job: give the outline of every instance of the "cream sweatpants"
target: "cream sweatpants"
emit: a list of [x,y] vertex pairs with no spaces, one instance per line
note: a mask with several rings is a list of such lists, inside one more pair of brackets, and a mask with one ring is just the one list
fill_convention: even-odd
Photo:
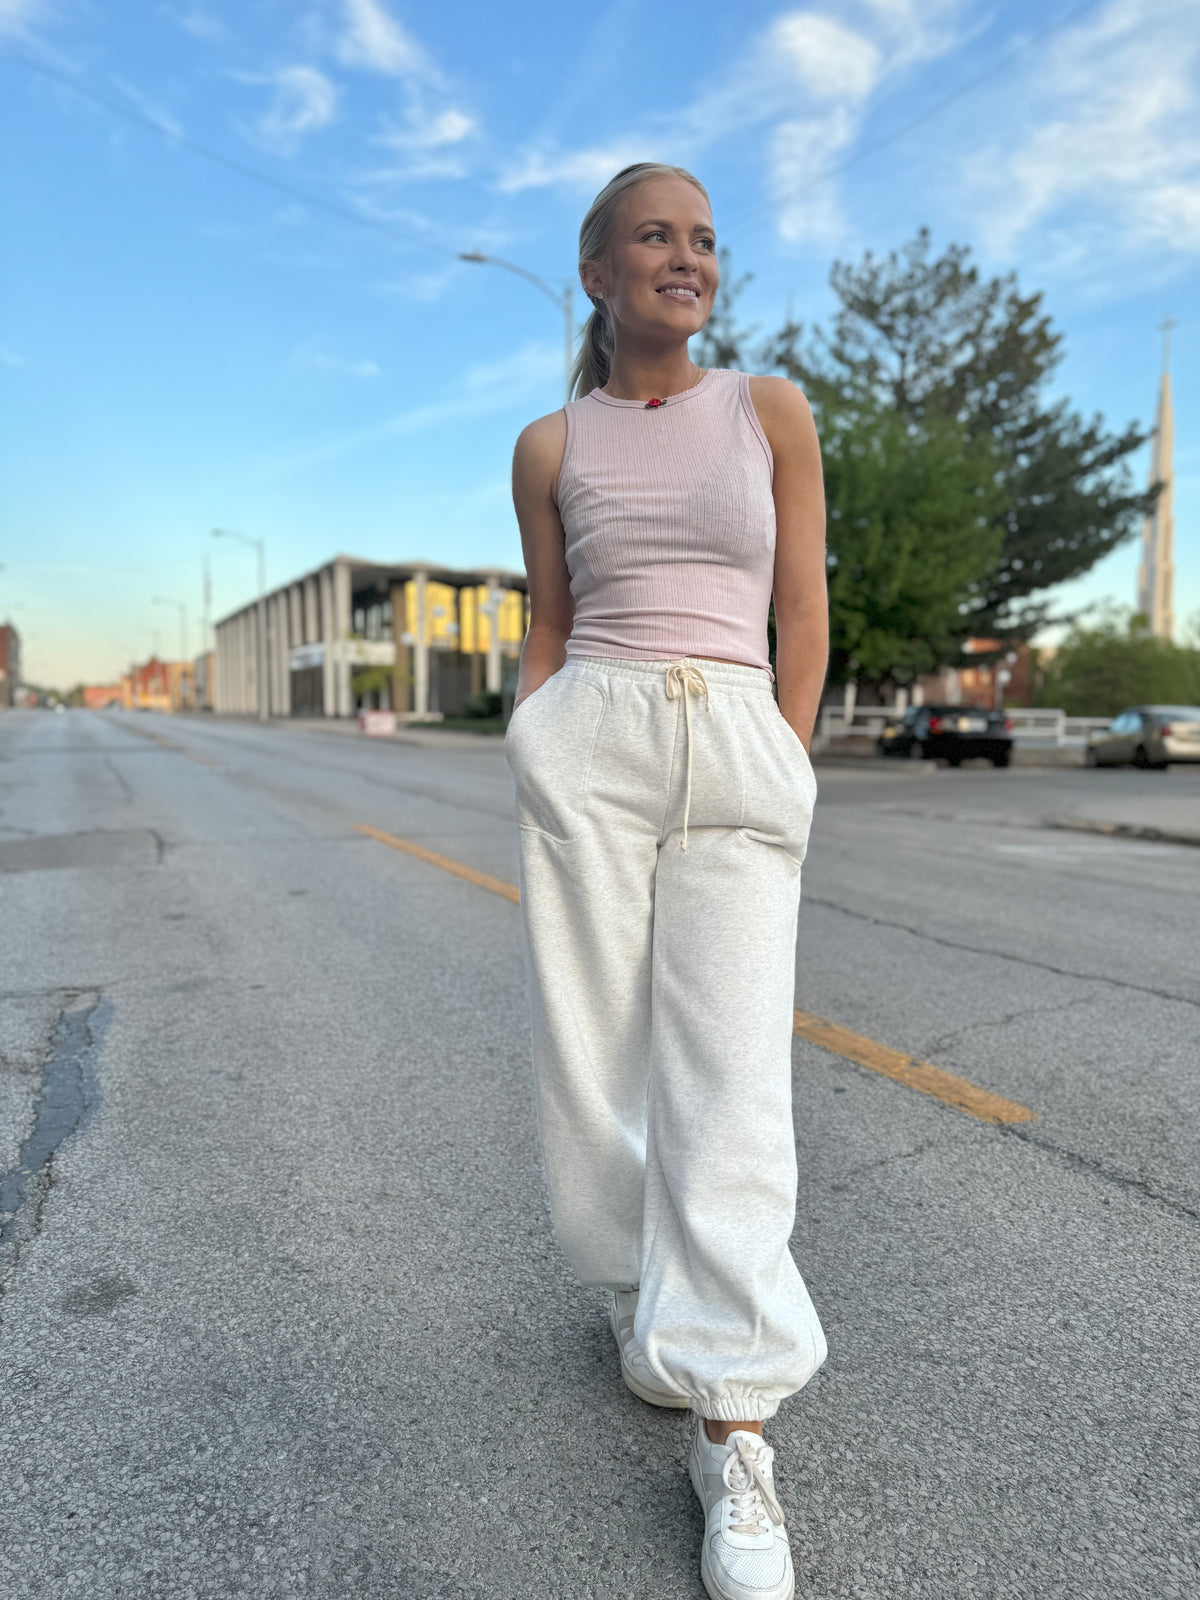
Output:
[[791,1111],[791,1057],[796,929],[801,870],[817,787],[807,754],[777,708],[766,674],[754,668],[694,659],[676,663],[570,656],[564,667],[516,709],[505,743],[518,797],[521,893],[530,964],[533,1058],[539,1121],[556,1235],[583,1283],[639,1289],[633,1351],[658,1384],[686,1396],[694,1410],[714,1420],[762,1420],[812,1376],[827,1353],[822,1329],[788,1244],[794,1221],[797,1171]]

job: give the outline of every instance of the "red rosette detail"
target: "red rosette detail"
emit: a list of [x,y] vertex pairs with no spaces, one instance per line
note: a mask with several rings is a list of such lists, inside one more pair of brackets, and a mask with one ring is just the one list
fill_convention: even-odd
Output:
[[651,397],[646,403],[645,409],[652,409],[660,407],[663,403],[661,399],[656,397]]

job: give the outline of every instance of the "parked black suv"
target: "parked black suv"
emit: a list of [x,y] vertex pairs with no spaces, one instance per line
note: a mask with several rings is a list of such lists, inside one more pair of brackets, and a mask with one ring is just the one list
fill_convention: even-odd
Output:
[[885,725],[877,745],[880,755],[924,759],[944,759],[952,766],[959,766],[964,759],[981,758],[990,760],[995,767],[1007,767],[1010,763],[1012,743],[1010,722],[1003,713],[971,705],[942,706],[927,705],[911,708],[899,719]]

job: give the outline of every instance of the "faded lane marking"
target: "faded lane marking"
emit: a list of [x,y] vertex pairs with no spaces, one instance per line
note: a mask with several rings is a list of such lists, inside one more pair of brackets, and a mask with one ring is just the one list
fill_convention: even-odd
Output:
[[831,1021],[797,1009],[794,1013],[794,1033],[835,1054],[938,1100],[979,1120],[995,1125],[1033,1121],[1036,1114],[1028,1108],[977,1086],[945,1070],[850,1031]]
[[356,831],[471,883],[515,903],[519,903],[519,891],[515,886],[460,862],[430,850],[423,846],[387,833],[365,824],[359,824]]
[[[833,1053],[981,1120],[995,1124],[1034,1121],[1034,1111],[972,1084],[944,1070],[845,1029],[832,1021],[795,1009],[794,1033]],[[417,844],[361,823],[358,832],[517,904],[520,898],[518,887]]]
[[113,724],[149,741],[160,748],[185,755],[186,758],[198,764],[217,769],[223,769],[223,763],[198,754],[152,730],[140,727],[133,723],[122,720]]

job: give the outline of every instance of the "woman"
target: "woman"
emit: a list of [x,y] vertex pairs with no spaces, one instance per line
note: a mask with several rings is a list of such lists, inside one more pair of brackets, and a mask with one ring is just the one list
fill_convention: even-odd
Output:
[[[625,168],[596,198],[580,230],[580,278],[594,306],[575,369],[572,404],[525,429],[514,452],[514,496],[528,571],[531,615],[506,747],[518,790],[522,900],[530,955],[536,1097],[556,1234],[582,1281],[612,1290],[611,1321],[626,1385],[645,1402],[698,1413],[689,1473],[707,1516],[700,1571],[709,1594],[722,1600],[791,1600],[795,1579],[762,1423],[821,1366],[827,1345],[788,1244],[795,1213],[796,1167],[790,1096],[795,939],[800,880],[816,787],[807,751],[827,661],[824,514],[818,442],[806,401],[787,380],[695,367],[687,347],[711,313],[719,274],[708,194],[684,169],[648,163]],[[773,594],[777,633],[778,706],[767,651],[767,616]]]

